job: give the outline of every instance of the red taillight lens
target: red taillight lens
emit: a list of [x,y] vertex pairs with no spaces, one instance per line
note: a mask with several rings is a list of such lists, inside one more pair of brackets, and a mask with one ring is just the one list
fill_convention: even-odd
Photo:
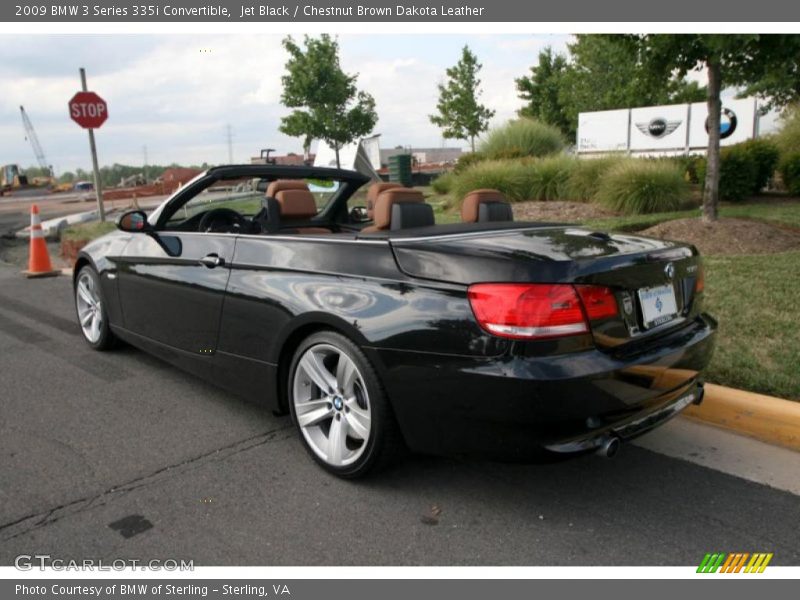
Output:
[[695,282],[695,294],[704,292],[704,269],[702,265],[699,265],[697,270]]
[[468,297],[474,313],[481,327],[492,334],[513,339],[531,339],[555,337],[588,333],[588,327],[578,295],[573,286],[561,284],[490,284],[473,284],[468,291]]
[[611,289],[603,286],[583,285],[577,285],[576,288],[590,321],[599,320],[616,316],[618,313],[618,307],[616,299]]

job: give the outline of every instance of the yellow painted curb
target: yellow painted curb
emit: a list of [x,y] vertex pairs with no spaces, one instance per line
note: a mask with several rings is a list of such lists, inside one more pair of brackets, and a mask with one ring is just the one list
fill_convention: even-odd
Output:
[[777,445],[800,451],[800,403],[706,383],[704,400],[700,406],[691,406],[684,411],[685,416],[748,436],[770,444]]

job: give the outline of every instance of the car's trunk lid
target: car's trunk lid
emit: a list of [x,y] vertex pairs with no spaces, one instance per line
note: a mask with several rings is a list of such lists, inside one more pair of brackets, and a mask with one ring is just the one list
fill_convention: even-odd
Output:
[[390,239],[400,270],[412,277],[466,285],[484,282],[511,282],[565,283],[603,285],[613,289],[619,308],[618,318],[591,324],[595,342],[601,346],[618,346],[636,337],[673,326],[694,315],[694,287],[699,263],[696,250],[690,245],[638,236],[604,233],[571,226],[530,227],[532,228],[473,232],[438,236],[394,238]]

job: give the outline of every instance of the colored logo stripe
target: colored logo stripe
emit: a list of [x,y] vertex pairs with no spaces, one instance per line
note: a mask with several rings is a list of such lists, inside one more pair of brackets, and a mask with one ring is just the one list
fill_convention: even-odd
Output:
[[763,573],[773,556],[773,553],[734,553],[729,554],[725,553],[706,553],[696,572],[701,573],[737,573],[741,572],[748,573]]

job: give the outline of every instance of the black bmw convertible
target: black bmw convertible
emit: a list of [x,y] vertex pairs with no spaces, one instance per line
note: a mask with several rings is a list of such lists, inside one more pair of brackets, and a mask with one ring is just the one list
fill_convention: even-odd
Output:
[[437,454],[474,454],[517,461],[541,455],[599,452],[611,456],[622,443],[652,429],[703,397],[702,371],[712,355],[716,322],[702,310],[704,279],[700,257],[693,246],[637,236],[613,234],[563,224],[514,222],[510,206],[497,190],[476,190],[462,200],[461,223],[435,224],[434,212],[420,191],[390,183],[372,183],[357,172],[325,168],[243,165],[212,168],[182,187],[149,215],[137,210],[123,214],[115,231],[87,245],[80,254],[73,275],[77,315],[85,340],[96,350],[107,350],[121,340],[290,416],[311,456],[326,469],[342,477],[358,477],[388,464],[405,450]]

